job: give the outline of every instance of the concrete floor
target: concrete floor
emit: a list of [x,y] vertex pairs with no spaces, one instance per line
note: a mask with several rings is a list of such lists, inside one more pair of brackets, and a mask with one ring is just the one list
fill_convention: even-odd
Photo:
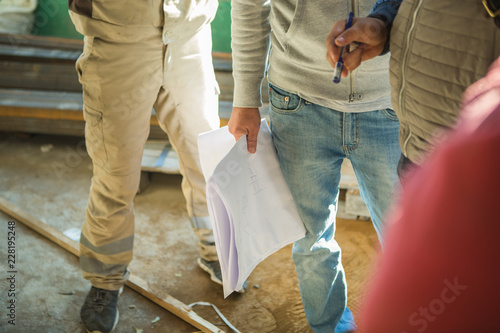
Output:
[[[302,307],[294,266],[291,257],[291,245],[283,248],[258,265],[248,280],[248,291],[244,294],[234,294],[224,299],[221,287],[214,284],[197,265],[197,240],[191,230],[180,186],[181,176],[153,173],[149,186],[135,198],[136,230],[133,261],[130,266],[131,272],[146,281],[160,297],[167,293],[186,304],[203,301],[215,304],[234,326],[242,332],[310,333]],[[0,134],[0,196],[37,218],[63,232],[80,229],[83,223],[91,176],[91,162],[85,151],[83,138],[57,136]],[[7,323],[7,297],[10,284],[7,279],[7,240],[9,216],[0,213],[0,301],[0,332],[83,332],[79,316],[79,309],[90,286],[81,276],[77,258],[16,221],[16,326]],[[363,291],[377,246],[377,238],[370,222],[338,219],[337,226],[337,239],[343,250],[343,260],[349,288],[349,306],[356,316],[363,296]],[[130,289],[126,288],[119,302],[120,320],[115,332],[160,332],[191,333],[199,330]],[[226,332],[231,331],[210,307],[194,306],[194,311]]]

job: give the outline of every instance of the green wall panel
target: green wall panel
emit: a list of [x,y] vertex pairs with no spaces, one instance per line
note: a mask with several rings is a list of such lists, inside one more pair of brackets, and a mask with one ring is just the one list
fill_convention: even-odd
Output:
[[68,0],[39,0],[38,6],[35,12],[35,20],[33,30],[33,34],[37,35],[80,39],[84,37],[77,32],[69,16],[68,9]]
[[230,13],[231,9],[230,0],[219,0],[219,5],[217,13],[212,23],[213,50],[219,52],[231,52],[231,34],[230,30],[231,24],[231,18]]

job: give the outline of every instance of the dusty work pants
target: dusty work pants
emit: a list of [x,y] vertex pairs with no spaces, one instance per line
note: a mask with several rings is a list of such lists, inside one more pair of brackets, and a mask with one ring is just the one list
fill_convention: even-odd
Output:
[[[194,36],[173,42],[165,46],[162,41],[161,29],[154,29],[140,40],[131,42],[108,40],[96,37],[85,37],[84,50],[76,65],[84,91],[84,108],[86,145],[93,162],[94,171],[88,205],[80,243],[80,261],[83,274],[95,287],[112,290],[120,289],[128,274],[127,266],[132,259],[134,228],[133,199],[139,186],[143,148],[149,133],[151,113],[154,108],[161,127],[168,135],[170,142],[178,154],[181,173],[183,177],[182,189],[187,202],[187,209],[197,235],[204,244],[213,239],[206,203],[204,178],[201,170],[197,145],[197,134],[219,127],[218,106],[218,88],[212,65],[210,24],[206,26]],[[209,260],[216,260],[215,247],[202,247],[202,257]]]

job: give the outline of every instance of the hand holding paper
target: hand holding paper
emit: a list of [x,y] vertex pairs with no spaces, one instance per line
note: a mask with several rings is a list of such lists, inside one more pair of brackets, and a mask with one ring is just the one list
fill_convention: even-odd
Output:
[[198,142],[202,167],[207,184],[207,199],[210,217],[213,224],[215,242],[222,272],[224,292],[224,297],[242,288],[243,284],[256,266],[268,256],[285,246],[305,236],[305,230],[288,187],[280,169],[270,131],[266,121],[262,120],[257,140],[257,152],[251,155],[247,150],[246,136],[242,136],[236,143],[226,127],[199,135]]

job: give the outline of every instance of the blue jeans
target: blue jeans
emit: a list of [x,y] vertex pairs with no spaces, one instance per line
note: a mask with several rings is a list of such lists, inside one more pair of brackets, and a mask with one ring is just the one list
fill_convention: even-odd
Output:
[[287,181],[307,231],[305,237],[293,244],[293,258],[298,276],[300,291],[306,316],[311,327],[316,332],[346,332],[356,328],[352,314],[346,306],[347,296],[346,280],[341,261],[341,250],[334,238],[341,165],[345,157],[350,159],[357,177],[362,198],[367,205],[376,231],[381,241],[383,233],[384,213],[391,203],[397,180],[397,165],[401,152],[398,139],[399,123],[394,112],[389,109],[358,113],[344,113],[310,103],[296,95],[270,85],[270,113],[272,134],[281,168]]

